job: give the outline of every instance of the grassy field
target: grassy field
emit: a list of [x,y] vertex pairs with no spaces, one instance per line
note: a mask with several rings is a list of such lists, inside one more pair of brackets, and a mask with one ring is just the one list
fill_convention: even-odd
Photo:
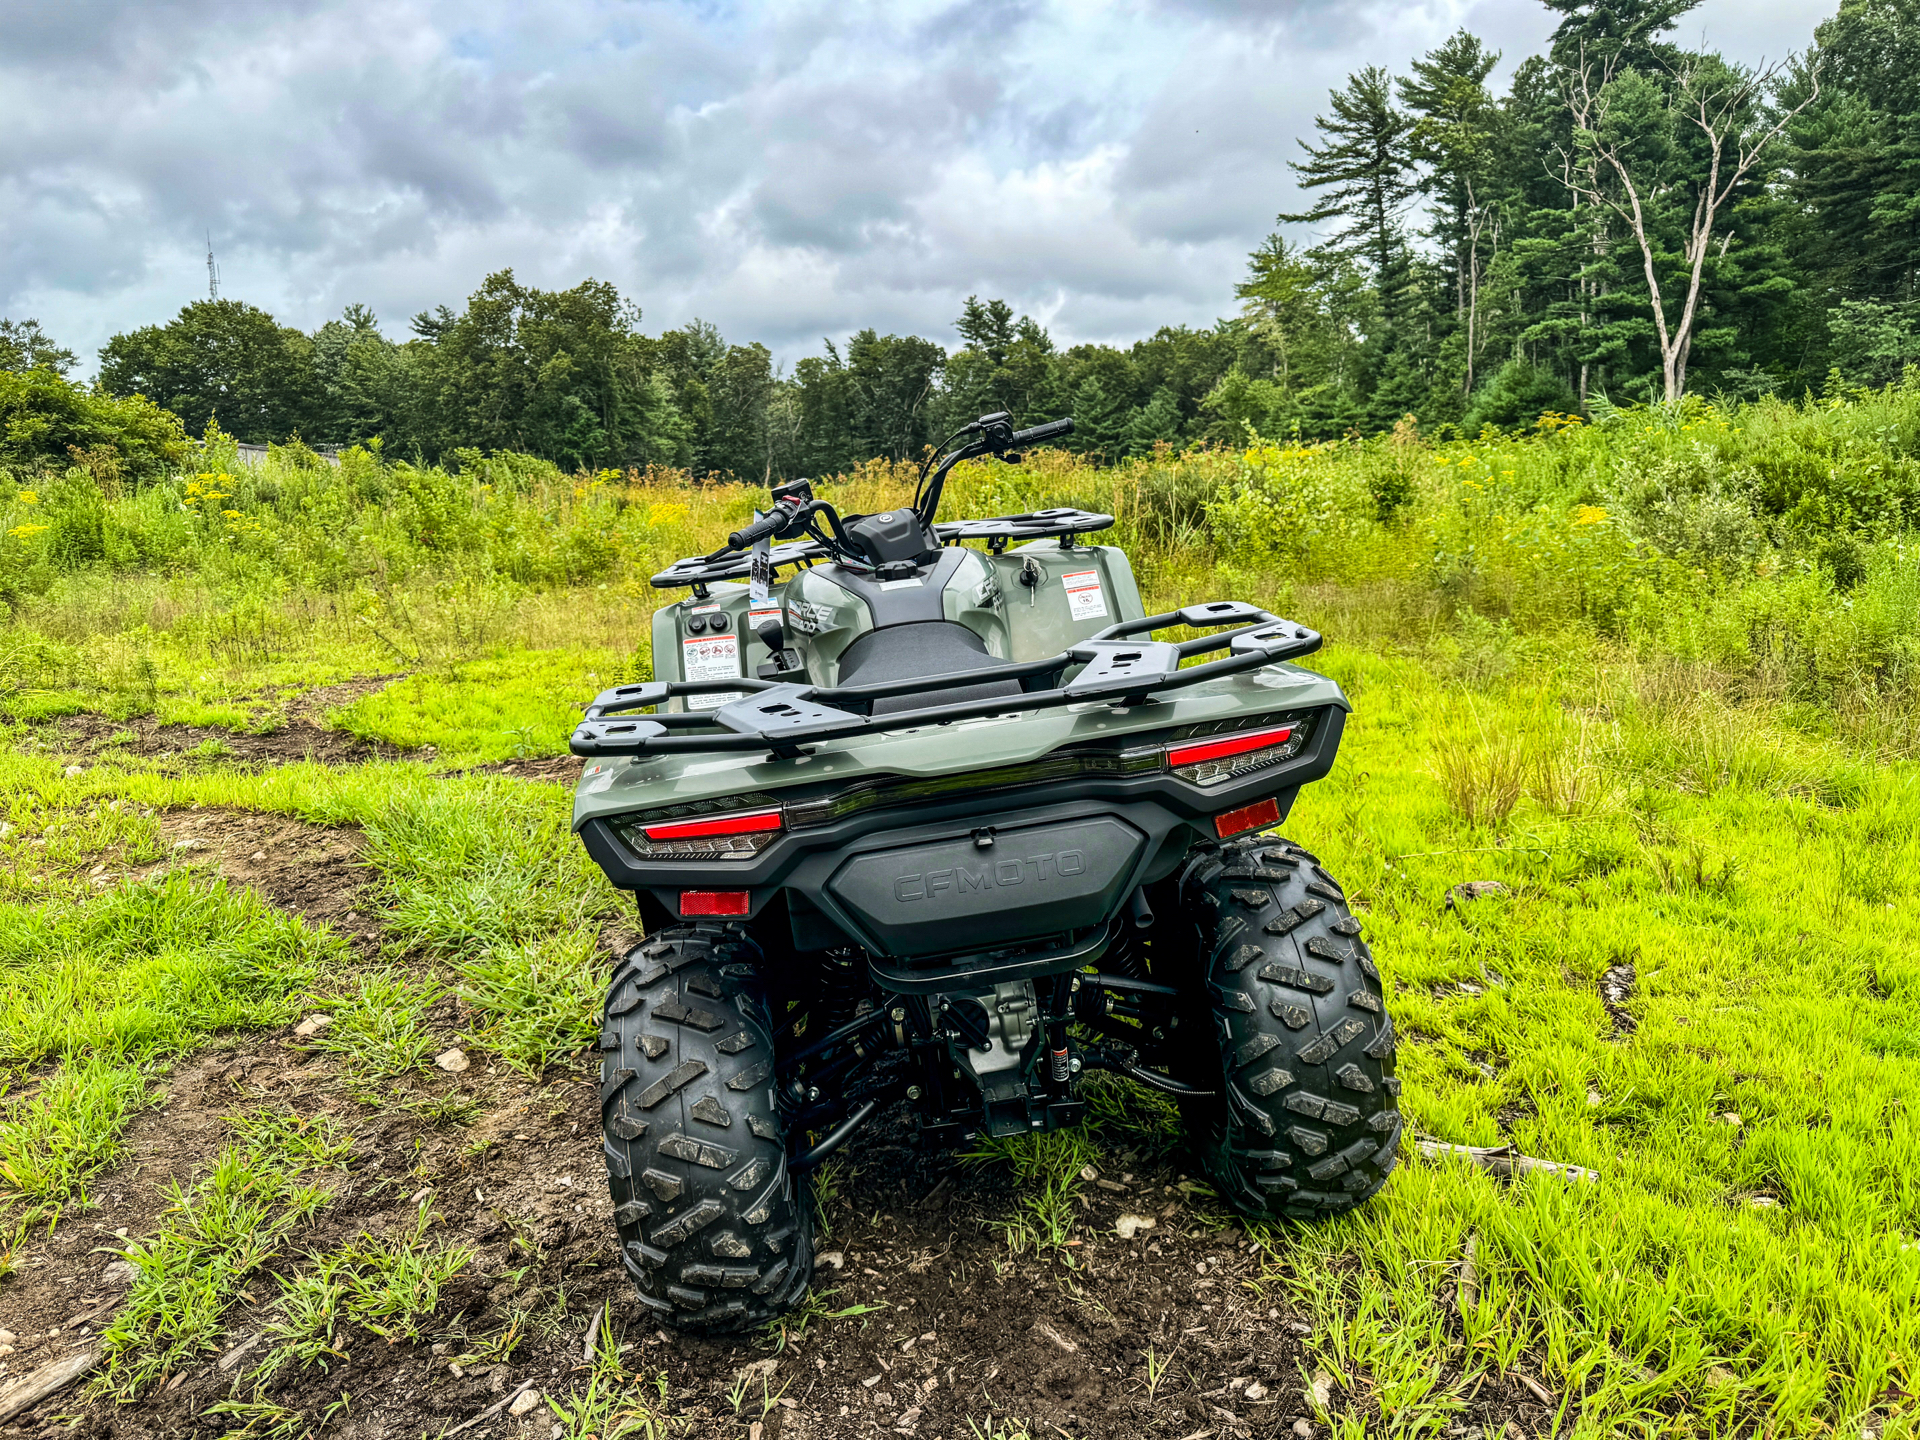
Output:
[[[820,1298],[793,1327],[724,1352],[651,1341],[620,1284],[588,1134],[599,978],[631,919],[566,832],[565,734],[594,691],[648,673],[649,573],[745,516],[754,493],[661,475],[566,476],[513,456],[458,477],[352,454],[337,471],[295,451],[244,472],[218,435],[174,482],[111,496],[80,475],[0,479],[0,966],[0,1134],[8,1380],[80,1343],[100,1352],[94,1379],[9,1425],[72,1434],[440,1434],[507,1394],[497,1387],[435,1412],[415,1377],[541,1377],[539,1410],[503,1411],[473,1434],[1116,1434],[1318,1434],[1916,1434],[1917,969],[1915,387],[1723,411],[1696,404],[1433,448],[1411,434],[1311,448],[1267,443],[1095,472],[1054,455],[958,478],[951,515],[1069,502],[1114,513],[1150,603],[1247,597],[1326,631],[1325,669],[1356,706],[1335,775],[1305,794],[1286,828],[1346,885],[1390,987],[1412,1136],[1588,1167],[1599,1179],[1505,1178],[1416,1152],[1364,1211],[1318,1228],[1241,1226],[1183,1176],[1168,1111],[1115,1087],[1099,1092],[1095,1127],[965,1157],[937,1214],[962,1249],[925,1266],[873,1207],[898,1163],[855,1146],[824,1191],[829,1246],[872,1251],[871,1270],[823,1268]],[[872,1406],[900,1385],[783,1392],[801,1353],[840,1363],[902,1316],[907,1271],[992,1287],[1025,1276],[1060,1326],[1123,1330],[1100,1403],[923,1392],[905,1428]],[[1172,1200],[1161,1248],[1120,1241],[1109,1214],[1137,1171]],[[77,1328],[63,1277],[113,1257],[129,1268],[108,1309]],[[1231,1275],[1204,1303],[1133,1311],[1141,1275]],[[835,498],[864,509],[897,499],[909,478],[880,467],[839,481]],[[1234,1315],[1260,1360],[1182,1337]],[[557,1213],[553,1175],[589,1199]],[[949,1356],[983,1375],[1001,1353]]]

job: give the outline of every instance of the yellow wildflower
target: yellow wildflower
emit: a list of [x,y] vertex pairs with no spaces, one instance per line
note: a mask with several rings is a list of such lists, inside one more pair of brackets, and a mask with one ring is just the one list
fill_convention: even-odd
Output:
[[23,524],[14,527],[8,531],[9,535],[16,538],[23,539],[47,530],[51,527],[43,524]]
[[20,503],[29,505],[38,503],[39,499],[36,492],[28,490],[19,491],[18,499]]
[[1576,508],[1574,522],[1576,526],[1591,526],[1604,522],[1607,518],[1607,513],[1604,508],[1588,505],[1583,505]]

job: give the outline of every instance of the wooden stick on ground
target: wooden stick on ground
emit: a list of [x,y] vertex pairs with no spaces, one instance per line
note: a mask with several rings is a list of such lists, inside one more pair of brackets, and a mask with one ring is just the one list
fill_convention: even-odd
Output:
[[509,1406],[524,1392],[538,1384],[538,1378],[531,1378],[524,1381],[496,1402],[468,1421],[453,1428],[445,1434],[449,1439],[499,1414]]
[[1475,1232],[1469,1231],[1464,1241],[1462,1257],[1460,1261],[1456,1292],[1456,1313],[1464,1318],[1474,1309],[1477,1301],[1477,1238]]
[[89,1347],[42,1366],[0,1390],[0,1423],[7,1422],[23,1411],[70,1385],[97,1365],[101,1354],[97,1347]]
[[1571,1181],[1594,1183],[1601,1179],[1598,1172],[1575,1165],[1554,1162],[1521,1155],[1509,1144],[1492,1147],[1472,1147],[1422,1140],[1415,1143],[1420,1153],[1429,1160],[1447,1156],[1457,1156],[1467,1160],[1478,1168],[1498,1176],[1514,1176],[1532,1172],[1549,1172]]

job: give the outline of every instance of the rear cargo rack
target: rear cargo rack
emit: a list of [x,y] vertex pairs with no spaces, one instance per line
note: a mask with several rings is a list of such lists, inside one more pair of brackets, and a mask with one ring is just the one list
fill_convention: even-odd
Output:
[[[937,522],[934,528],[943,547],[969,540],[986,540],[991,553],[1000,554],[1012,543],[1059,536],[1069,546],[1076,536],[1106,529],[1115,523],[1112,515],[1082,511],[1074,508],[1056,508],[987,519]],[[714,583],[749,579],[753,556],[748,551],[716,556],[687,556],[651,579],[652,586],[663,589],[692,588],[701,591]],[[827,548],[815,540],[799,540],[771,546],[768,558],[773,569],[808,565],[831,556]]]
[[[612,688],[598,695],[569,741],[572,753],[590,757],[766,751],[778,757],[796,756],[813,744],[975,718],[1086,703],[1138,706],[1160,692],[1195,685],[1313,653],[1323,644],[1321,634],[1241,601],[1203,603],[1114,625],[1053,657],[968,671],[956,676],[920,677],[861,686],[829,688],[744,677],[686,682],[652,681]],[[874,702],[960,684],[972,686],[1004,681],[1019,682],[1022,693],[873,714]],[[1234,629],[1179,642],[1132,639],[1172,626]],[[676,713],[657,709],[675,698],[738,695],[716,709]],[[1226,657],[1189,666],[1183,661],[1224,649]]]

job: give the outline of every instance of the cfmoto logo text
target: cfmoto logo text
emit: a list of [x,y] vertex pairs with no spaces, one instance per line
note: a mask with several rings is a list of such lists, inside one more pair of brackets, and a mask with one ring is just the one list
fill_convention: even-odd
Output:
[[1022,885],[1043,883],[1058,876],[1081,875],[1086,869],[1084,854],[1078,850],[1062,850],[1019,859],[1001,859],[976,869],[964,866],[937,869],[898,877],[893,888],[896,901],[911,902],[933,899],[946,891],[961,895]]

